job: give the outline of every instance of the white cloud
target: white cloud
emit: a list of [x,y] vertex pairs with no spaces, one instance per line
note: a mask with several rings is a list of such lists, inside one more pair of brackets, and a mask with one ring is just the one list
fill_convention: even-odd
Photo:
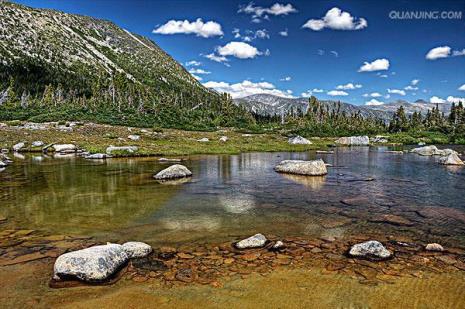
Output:
[[383,96],[381,94],[377,92],[372,92],[374,93],[367,93],[363,94],[363,97],[372,97],[374,98]]
[[386,94],[384,97],[384,98],[389,99],[391,97],[390,94]]
[[465,98],[456,97],[450,96],[448,96],[446,100],[449,103],[454,103],[456,104],[460,102],[465,103]]
[[403,90],[395,89],[387,89],[388,93],[393,94],[397,94],[403,96],[407,95],[405,94],[407,93]]
[[254,58],[257,56],[262,54],[257,48],[253,46],[243,42],[233,42],[235,41],[227,43],[225,46],[219,47],[217,49],[217,53],[221,56],[233,56],[242,59]]
[[220,92],[226,92],[231,94],[232,98],[239,98],[255,94],[270,94],[274,95],[288,98],[292,98],[292,91],[288,90],[284,91],[276,88],[273,84],[265,81],[255,83],[248,80],[245,80],[239,83],[231,84],[226,82],[222,82],[210,81],[203,84],[206,88],[212,88]]
[[200,66],[201,64],[202,63],[194,60],[191,61],[189,61],[184,64],[187,66]]
[[286,76],[286,77],[280,79],[280,81],[291,81],[292,78],[290,76]]
[[336,57],[340,56],[339,55],[337,51],[330,51],[330,53],[334,55]]
[[355,84],[355,85],[351,83],[347,83],[349,84],[342,85],[338,85],[336,88],[336,89],[349,90],[357,89],[362,88],[362,85],[360,84]]
[[410,85],[409,85],[405,87],[404,86],[404,90],[413,91],[418,90],[418,87],[414,87]]
[[434,103],[437,104],[435,103],[441,104],[446,102],[445,100],[436,96],[432,96],[430,99],[430,103]]
[[465,84],[464,84],[458,88],[458,90],[463,91],[465,91]]
[[241,35],[240,30],[236,28],[234,28],[232,32],[234,34],[234,38],[239,39],[241,39],[246,42],[250,42],[256,39],[268,39],[271,37],[266,29],[260,29],[255,31],[249,30],[245,30],[245,35]]
[[413,86],[416,86],[419,82],[421,80],[417,79],[413,79],[411,82],[412,87]]
[[190,22],[187,20],[181,21],[171,20],[164,24],[153,30],[153,33],[169,35],[170,34],[195,34],[201,37],[206,38],[214,36],[220,36],[224,34],[219,23],[213,21],[209,21],[204,23],[200,17],[196,21]]
[[193,77],[199,81],[202,81],[203,80],[202,77],[198,76],[194,74],[192,74]]
[[379,101],[375,99],[371,99],[371,100],[366,102],[365,105],[373,106],[377,106],[382,105],[385,103],[380,101]]
[[225,63],[223,64],[228,65],[226,62],[229,60],[226,57],[222,56],[215,55],[214,53],[211,53],[203,56],[210,60],[221,63]]
[[255,6],[253,2],[251,2],[245,6],[243,5],[239,6],[238,13],[243,13],[252,15],[252,23],[261,23],[261,18],[269,20],[268,14],[276,16],[282,15],[286,15],[297,12],[297,10],[290,3],[286,4],[275,3],[271,7],[267,8],[259,6]]
[[364,63],[360,68],[358,71],[359,72],[368,72],[384,70],[388,70],[390,65],[390,63],[388,59],[383,58],[381,59],[377,59],[372,62],[364,62]]
[[286,27],[286,29],[279,32],[279,35],[286,37],[288,36],[288,30]]
[[319,31],[326,28],[337,30],[359,30],[367,27],[367,23],[366,19],[362,18],[357,19],[350,15],[350,13],[342,11],[340,8],[335,7],[327,11],[324,17],[320,19],[310,19],[301,27],[308,28],[315,31]]
[[301,93],[301,97],[309,97],[313,95],[315,93],[321,93],[325,91],[322,89],[315,88],[311,90],[307,90],[306,92]]
[[465,54],[465,49],[460,50],[462,51],[458,50],[454,50],[452,53],[452,56],[464,56]]
[[206,71],[204,70],[199,68],[197,69],[192,68],[192,69],[189,70],[189,73],[194,74],[209,74],[212,72]]
[[448,58],[451,52],[451,48],[448,46],[440,46],[442,47],[437,47],[430,50],[426,55],[426,59],[431,60],[433,60],[441,58]]
[[381,78],[386,78],[389,76],[385,74],[379,74],[378,76]]
[[326,93],[329,95],[332,96],[347,96],[348,94],[347,92],[338,90],[332,90]]

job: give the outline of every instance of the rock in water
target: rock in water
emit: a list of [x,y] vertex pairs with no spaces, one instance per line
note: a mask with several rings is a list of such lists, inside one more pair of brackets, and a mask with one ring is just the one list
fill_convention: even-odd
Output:
[[137,151],[138,151],[138,147],[134,146],[110,146],[106,148],[106,152],[107,154],[111,154],[113,152],[118,151],[122,152],[133,153]]
[[370,140],[368,136],[353,136],[349,137],[342,137],[337,140],[336,139],[336,143],[341,145],[356,146],[365,146],[369,145],[370,141]]
[[302,160],[286,160],[282,161],[275,167],[275,171],[285,173],[295,174],[302,175],[316,176],[327,175],[327,169],[325,164],[323,160],[319,159],[319,160],[304,161]]
[[464,162],[460,159],[458,155],[454,153],[449,154],[449,155],[439,158],[439,163],[445,165],[464,165]]
[[447,156],[451,154],[458,154],[457,152],[451,149],[447,149],[441,150],[436,147],[437,146],[431,145],[430,146],[426,146],[412,149],[411,152],[419,155],[426,156],[434,156],[438,155],[443,156]]
[[259,248],[265,246],[266,242],[268,241],[266,237],[264,235],[260,234],[256,234],[248,238],[242,240],[236,243],[235,246],[236,248],[240,249]]
[[54,280],[74,278],[88,282],[100,282],[106,280],[118,270],[122,266],[127,262],[129,258],[122,245],[116,244],[108,244],[106,245],[102,245],[90,247],[85,249],[71,252],[59,256],[55,262],[54,269]]
[[297,145],[298,144],[303,145],[307,145],[312,144],[312,142],[305,138],[300,136],[294,136],[296,137],[289,138],[288,141],[289,144]]
[[76,145],[72,144],[57,144],[53,145],[53,147],[56,152],[75,152],[77,149]]
[[22,150],[25,146],[25,142],[21,142],[16,144],[12,147],[13,151],[18,152]]
[[145,257],[151,253],[153,248],[149,245],[142,242],[127,242],[122,245],[122,246],[129,258],[141,258]]
[[154,177],[155,179],[160,180],[166,180],[180,178],[192,176],[192,172],[186,167],[182,165],[178,164],[175,164],[157,173]]
[[440,252],[444,251],[444,250],[443,246],[437,243],[430,243],[426,245],[425,250],[430,251],[435,251]]
[[387,259],[391,257],[392,253],[383,246],[380,242],[372,240],[352,246],[348,254],[353,257],[370,259],[379,260]]

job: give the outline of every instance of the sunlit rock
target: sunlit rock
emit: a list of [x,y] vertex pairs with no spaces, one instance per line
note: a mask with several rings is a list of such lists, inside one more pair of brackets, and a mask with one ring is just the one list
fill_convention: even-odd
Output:
[[373,240],[361,243],[352,246],[348,254],[353,257],[362,258],[373,259],[377,260],[387,259],[391,257],[392,253],[384,247],[381,243],[377,241]]
[[31,143],[32,147],[42,147],[44,144],[44,142],[42,141],[35,141]]
[[200,139],[196,140],[199,142],[209,142],[209,139],[205,137]]
[[453,153],[449,154],[449,155],[439,158],[439,163],[445,165],[464,165],[464,163],[457,154]]
[[301,160],[286,160],[282,161],[275,167],[275,171],[283,173],[287,173],[301,175],[315,176],[319,176],[327,174],[327,169],[325,163],[320,159],[318,160],[305,161]]
[[180,178],[192,176],[192,172],[186,167],[182,165],[178,164],[175,164],[157,173],[154,177],[155,179],[160,180],[164,180]]
[[128,139],[135,141],[136,141],[140,140],[140,136],[138,135],[130,135],[129,134]]
[[98,159],[96,160],[102,159],[111,158],[111,156],[103,153],[97,153],[93,154],[89,154],[85,156],[85,159]]
[[57,152],[75,152],[77,149],[76,145],[72,144],[54,144],[53,147],[56,153]]
[[110,146],[106,148],[106,152],[107,154],[111,154],[114,152],[122,152],[133,153],[138,151],[138,147],[136,146]]
[[14,152],[18,152],[22,150],[25,146],[25,142],[22,142],[15,144],[12,148]]
[[266,237],[264,235],[260,234],[256,234],[248,238],[242,240],[236,243],[235,242],[235,247],[239,249],[259,248],[265,246],[266,242],[268,241]]
[[437,243],[430,243],[425,246],[425,250],[430,251],[435,251],[440,252],[444,251],[444,250],[443,246]]
[[337,140],[336,141],[337,144],[349,146],[365,146],[369,145],[370,141],[369,137],[367,136],[352,136],[350,137],[342,137]]
[[309,140],[303,137],[299,136],[295,136],[288,139],[288,143],[294,145],[300,144],[301,145],[308,145],[313,143]]
[[145,243],[141,242],[137,242],[131,241],[133,242],[127,242],[122,245],[123,248],[129,258],[141,258],[145,257],[151,253],[153,248],[149,245]]
[[221,136],[219,140],[220,142],[224,142],[228,141],[228,137],[226,136]]
[[73,278],[88,282],[97,282],[104,281],[117,271],[129,259],[128,255],[122,246],[118,244],[109,244],[103,245],[95,246],[81,250],[70,252],[59,256],[55,262],[54,269],[54,280],[64,279]]

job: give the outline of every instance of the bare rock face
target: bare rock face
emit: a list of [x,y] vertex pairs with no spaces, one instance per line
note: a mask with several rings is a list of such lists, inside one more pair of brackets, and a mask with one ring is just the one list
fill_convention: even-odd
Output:
[[141,258],[145,257],[151,253],[153,251],[151,246],[145,243],[141,242],[137,242],[131,241],[132,242],[127,242],[122,245],[122,246],[129,258]]
[[430,243],[425,246],[425,250],[430,251],[435,251],[440,252],[444,251],[444,250],[443,246],[437,243]]
[[325,164],[323,160],[320,159],[318,160],[305,161],[301,160],[286,160],[282,161],[275,167],[275,171],[285,173],[295,174],[299,175],[316,176],[327,175],[327,169]]
[[381,243],[377,241],[373,240],[361,243],[352,246],[348,254],[353,257],[370,259],[379,260],[387,259],[391,257],[392,253],[384,247]]
[[172,179],[181,178],[192,176],[192,172],[186,167],[184,165],[176,164],[175,164],[157,173],[154,177],[155,179],[160,180],[168,180]]
[[77,150],[77,149],[76,145],[72,144],[54,144],[53,147],[56,152],[76,152]]
[[299,144],[300,145],[308,145],[313,143],[309,140],[303,137],[299,136],[294,136],[296,137],[289,138],[288,141],[289,144],[295,145]]
[[342,137],[337,140],[336,141],[337,144],[349,146],[365,146],[369,145],[370,141],[369,137],[367,136],[352,136],[350,137]]
[[264,235],[260,234],[256,234],[248,238],[242,240],[236,243],[235,242],[235,247],[239,249],[243,249],[258,248],[265,246],[268,240],[267,239]]
[[445,165],[463,165],[465,164],[456,153],[452,153],[448,155],[440,158],[439,159],[439,163]]
[[71,252],[59,256],[55,262],[54,267],[54,279],[61,280],[72,278],[78,279],[87,282],[100,282],[106,280],[128,261],[129,257],[122,245],[116,244],[108,244],[106,245],[102,245],[90,247],[85,249]]

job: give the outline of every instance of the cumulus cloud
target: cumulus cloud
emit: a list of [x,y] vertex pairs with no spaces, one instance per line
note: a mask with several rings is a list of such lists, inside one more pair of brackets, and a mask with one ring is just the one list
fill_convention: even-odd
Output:
[[280,81],[291,81],[292,78],[289,76],[288,76],[281,78]]
[[336,7],[335,7],[327,11],[326,15],[320,19],[310,19],[301,27],[310,29],[314,31],[319,31],[326,28],[337,30],[359,30],[367,27],[367,23],[366,19],[362,18],[357,18],[353,17],[350,13],[343,11]]
[[291,13],[295,13],[298,11],[290,3],[286,4],[276,3],[271,6],[272,7],[267,7],[255,6],[253,2],[251,2],[247,5],[240,5],[237,13],[244,13],[252,16],[252,23],[260,23],[262,19],[269,19],[269,15],[279,16],[280,15],[287,15]]
[[458,90],[463,91],[465,91],[465,84],[464,84],[458,88]]
[[465,49],[459,50],[452,50],[451,47],[447,46],[442,46],[431,49],[426,55],[426,59],[430,60],[434,60],[438,59],[451,57],[464,56],[465,54]]
[[443,99],[436,96],[432,96],[430,99],[430,103],[441,104],[446,102],[447,101]]
[[403,96],[407,95],[405,94],[407,93],[403,90],[395,89],[387,89],[388,93],[393,94],[397,94]]
[[450,96],[448,96],[446,100],[449,103],[453,103],[458,104],[460,102],[465,103],[465,98],[456,97]]
[[340,56],[339,55],[337,51],[330,51],[330,53],[334,55],[336,57]]
[[279,35],[286,37],[288,36],[288,30],[286,27],[286,29],[279,32]]
[[315,88],[311,90],[307,90],[306,92],[302,92],[301,95],[301,97],[309,97],[313,95],[315,93],[322,93],[325,91],[322,89]]
[[411,82],[412,87],[413,86],[416,86],[419,82],[421,80],[417,79],[413,79]]
[[226,57],[227,56],[233,56],[237,58],[242,59],[254,58],[259,55],[262,55],[262,52],[261,52],[255,47],[249,44],[242,42],[236,42],[232,41],[234,42],[230,42],[223,46],[217,48],[217,51],[218,55]]
[[347,92],[338,90],[332,90],[326,93],[329,95],[332,96],[347,96],[348,94]]
[[414,91],[418,90],[418,87],[414,87],[410,85],[407,86],[403,88],[405,89],[403,90]]
[[230,65],[225,62],[229,61],[226,57],[222,56],[215,55],[214,53],[209,53],[211,54],[204,55],[204,57],[210,60],[217,62],[222,63],[228,66]]
[[373,92],[371,93],[367,93],[363,94],[363,97],[371,97],[374,98],[383,96],[379,93],[377,92]]
[[358,72],[368,72],[384,70],[388,70],[390,65],[390,63],[388,59],[383,58],[381,59],[377,59],[371,62],[364,62],[364,64],[359,68]]
[[335,88],[341,90],[352,90],[362,88],[362,85],[360,84],[355,84],[355,85],[351,83],[348,83],[344,85],[339,85]]
[[377,106],[382,105],[385,103],[380,101],[379,101],[375,99],[371,99],[371,100],[366,102],[365,105],[373,106]]
[[206,71],[204,70],[199,68],[197,69],[192,68],[192,69],[189,70],[189,73],[194,74],[209,74],[212,72]]
[[202,77],[198,76],[199,75],[192,74],[192,75],[196,80],[201,81],[203,80]]
[[246,42],[250,42],[256,39],[268,39],[271,37],[266,29],[260,29],[255,31],[251,30],[245,30],[245,34],[243,36],[239,30],[240,29],[236,28],[231,32],[234,34],[234,38],[239,39],[241,39]]
[[194,60],[191,61],[189,61],[184,64],[187,66],[200,66],[201,64],[202,63]]
[[171,20],[164,24],[153,30],[153,33],[160,34],[168,35],[175,34],[194,34],[201,37],[206,38],[215,36],[219,36],[224,35],[220,24],[213,21],[209,21],[204,23],[200,17],[195,21],[191,22],[187,20]]
[[270,94],[274,95],[288,98],[292,98],[292,91],[288,90],[282,90],[278,89],[271,83],[265,81],[259,82],[254,82],[247,80],[238,83],[232,84],[226,82],[222,82],[210,81],[203,84],[205,87],[214,89],[219,92],[226,92],[230,94],[232,98],[239,98],[255,94]]

